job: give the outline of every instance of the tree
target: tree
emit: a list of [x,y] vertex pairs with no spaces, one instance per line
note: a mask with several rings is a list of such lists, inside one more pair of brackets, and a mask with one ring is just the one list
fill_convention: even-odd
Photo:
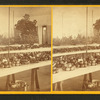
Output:
[[93,23],[94,29],[95,29],[99,31],[100,31],[100,19],[99,19],[97,20],[96,21],[94,25]]
[[96,43],[100,43],[100,19],[99,19],[97,20],[96,20],[95,24],[93,24],[95,32],[94,30],[94,33],[93,42]]
[[20,31],[21,33],[21,39],[23,43],[37,43],[38,41],[38,36],[36,23],[38,22],[36,20],[32,21],[29,20],[29,17],[31,17],[27,14],[25,14],[24,19],[18,20],[17,24],[15,25],[16,29]]

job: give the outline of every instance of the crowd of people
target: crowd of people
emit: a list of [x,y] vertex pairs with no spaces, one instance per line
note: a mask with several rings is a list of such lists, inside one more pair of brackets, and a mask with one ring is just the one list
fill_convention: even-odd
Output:
[[100,49],[100,45],[98,46],[89,46],[77,47],[72,47],[68,48],[70,47],[65,48],[61,48],[57,49],[59,48],[55,49],[57,48],[53,49],[53,53],[62,53],[69,52],[80,51],[87,50],[85,49],[91,50]]
[[53,60],[53,72],[54,74],[59,72],[59,69],[61,69],[65,71],[71,71],[76,69],[77,68],[81,68],[91,66],[95,66],[100,63],[100,53],[91,53],[89,54],[84,54],[70,55],[69,56],[67,55],[62,56],[58,57],[54,57]]
[[21,53],[11,54],[7,55],[9,54],[0,55],[0,67],[2,68],[6,68],[10,67],[23,65],[33,63],[37,63],[41,61],[46,61],[51,59],[51,52],[49,51],[45,51],[43,52],[35,52]]

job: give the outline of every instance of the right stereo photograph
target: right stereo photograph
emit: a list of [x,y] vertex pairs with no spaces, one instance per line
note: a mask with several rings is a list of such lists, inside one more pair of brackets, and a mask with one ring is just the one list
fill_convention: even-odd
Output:
[[53,91],[100,91],[100,7],[53,7]]

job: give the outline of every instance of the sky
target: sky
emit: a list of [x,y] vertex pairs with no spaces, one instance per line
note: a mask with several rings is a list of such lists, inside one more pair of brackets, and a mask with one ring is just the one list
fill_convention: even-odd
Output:
[[[49,15],[50,17],[51,12],[51,8],[49,7],[11,7],[10,10],[10,27],[11,33],[9,34],[13,34],[13,11],[14,13],[14,24],[16,24],[18,20],[22,19],[25,14],[29,14],[30,16],[30,20],[34,20],[35,18],[35,16],[43,16],[47,15],[45,16]],[[0,35],[7,36],[8,36],[7,32],[8,34],[8,10],[9,12],[8,7],[0,7]]]
[[[54,7],[53,10],[53,38],[57,37],[62,38],[62,36],[67,36],[67,37],[72,35],[74,37],[78,36],[77,35],[77,34],[81,34],[85,36],[86,34],[86,7]],[[88,25],[88,36],[92,36],[93,34],[93,22],[94,24],[96,20],[99,19],[100,19],[100,7],[88,7],[88,23],[87,21]],[[93,18],[92,16],[93,14]]]

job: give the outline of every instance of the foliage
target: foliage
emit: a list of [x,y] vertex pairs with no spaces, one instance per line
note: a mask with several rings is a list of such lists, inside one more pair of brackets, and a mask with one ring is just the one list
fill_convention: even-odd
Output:
[[94,30],[94,39],[93,39],[95,43],[100,43],[100,19],[96,20],[95,24],[93,24],[95,32]]
[[[53,45],[57,46],[60,45],[77,45],[86,44],[86,37],[81,35],[82,34],[78,34],[76,38],[71,37],[73,36],[65,37],[60,38],[62,39],[58,38],[58,37],[53,39]],[[93,41],[93,37],[88,37],[87,41],[88,39],[87,43],[91,44],[91,43],[95,42]]]
[[[9,39],[8,38],[3,36],[4,35],[0,35],[0,45],[8,45],[9,41]],[[12,38],[14,37],[10,38],[10,44],[14,44],[14,38]]]
[[93,23],[94,29],[95,29],[99,31],[100,29],[100,19],[99,19],[97,20],[96,21],[94,25]]
[[21,35],[25,34],[28,35],[30,34],[37,35],[36,27],[34,23],[34,21],[27,20],[23,19],[20,20],[19,19],[16,25],[16,29],[21,31]]
[[[20,31],[21,33],[21,37],[15,37],[15,41],[19,42],[17,40],[20,40],[21,43],[30,43],[28,44],[32,43],[33,43],[33,44],[38,42],[38,37],[37,39],[38,36],[36,23],[38,22],[35,20],[33,21],[27,20],[24,18],[25,19],[18,20],[17,24],[15,25],[16,29]],[[19,38],[20,39],[18,39],[18,38]]]

